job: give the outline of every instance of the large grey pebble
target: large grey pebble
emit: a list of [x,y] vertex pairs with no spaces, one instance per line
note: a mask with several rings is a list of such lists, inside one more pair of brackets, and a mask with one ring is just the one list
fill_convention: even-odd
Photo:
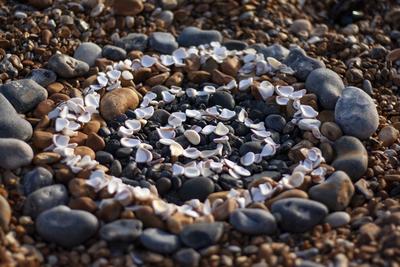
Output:
[[30,139],[32,135],[33,131],[31,124],[26,120],[21,118],[9,101],[0,93],[0,138],[14,138],[26,141]]
[[218,105],[224,108],[226,108],[232,110],[235,108],[235,102],[234,98],[231,93],[229,93],[225,91],[218,91],[211,95],[211,96],[209,100],[209,104],[212,106],[214,105]]
[[55,72],[51,70],[38,68],[39,69],[34,69],[28,74],[26,78],[29,79],[33,80],[39,84],[44,87],[46,87],[52,83],[56,82],[57,76]]
[[197,46],[203,44],[208,44],[212,42],[222,42],[222,36],[220,32],[215,30],[202,30],[198,28],[194,27],[186,27],[181,33],[178,37],[177,40],[180,46],[188,47],[191,46]]
[[362,90],[356,87],[346,87],[343,91],[342,95],[337,102],[335,108],[335,120],[345,134],[348,135],[354,136],[360,139],[367,139],[377,130],[379,123],[379,116],[375,104],[370,96]]
[[200,259],[201,257],[199,253],[195,250],[191,248],[183,248],[175,253],[174,258],[181,266],[190,267],[195,267],[199,266]]
[[346,212],[342,211],[338,211],[330,214],[326,217],[324,222],[329,224],[331,227],[335,228],[343,226],[349,223],[351,219],[350,215]]
[[368,167],[368,154],[366,149],[359,139],[351,136],[343,136],[334,142],[333,147],[336,153],[336,157],[331,164],[336,170],[341,170],[347,173],[353,182],[357,181],[366,171]]
[[175,39],[175,38],[172,34],[165,32],[155,32],[150,35],[149,40],[149,46],[154,50],[164,54],[172,54],[172,52],[178,48],[178,44]]
[[149,228],[144,230],[140,237],[141,243],[148,249],[152,251],[164,254],[170,254],[174,252],[180,248],[180,242],[178,236],[156,228]]
[[6,169],[16,169],[26,165],[30,164],[32,160],[34,155],[31,147],[26,143],[22,141],[17,139],[7,138],[0,138],[0,167]]
[[33,192],[43,187],[51,185],[53,182],[53,176],[51,172],[46,169],[42,167],[36,167],[36,168],[26,173],[23,177],[22,181],[22,185],[24,192],[25,195],[28,195]]
[[139,33],[131,33],[121,38],[117,41],[116,40],[116,45],[124,49],[128,52],[135,50],[143,51],[146,50],[148,43],[148,39],[147,35]]
[[68,191],[64,185],[60,184],[56,184],[54,185],[47,186],[37,190],[28,196],[25,202],[24,207],[24,214],[35,218],[41,213],[47,210],[60,205],[66,205],[69,199],[68,195]]
[[98,220],[94,215],[88,212],[80,210],[71,210],[69,207],[61,205],[48,210],[39,215],[36,221],[36,229],[40,236],[49,242],[53,242],[64,247],[71,248],[75,246],[80,245],[96,233],[98,226]]
[[89,71],[89,65],[85,62],[76,59],[67,55],[56,53],[58,54],[55,54],[49,59],[48,64],[48,68],[56,72],[60,77],[65,78],[73,78],[84,75]]
[[10,61],[8,57],[7,56],[3,58],[4,59],[0,61],[0,73],[7,73],[8,77],[12,79],[18,76],[18,69],[14,67],[14,66]]
[[78,60],[85,62],[90,66],[94,66],[97,58],[101,57],[102,51],[101,47],[94,43],[90,42],[84,42],[79,45],[76,49],[73,57]]
[[130,243],[136,240],[140,236],[142,232],[142,228],[143,224],[140,220],[132,219],[122,219],[103,225],[99,232],[101,238],[109,242],[117,242]]
[[213,181],[209,178],[203,177],[195,177],[197,178],[192,178],[184,182],[183,186],[180,188],[179,193],[180,198],[184,201],[185,201],[193,199],[199,199],[200,201],[204,201],[208,196],[210,194],[214,192],[214,185]]
[[103,47],[102,56],[108,59],[110,59],[114,61],[117,61],[125,59],[127,54],[125,50],[123,48],[116,46],[111,45],[107,45]]
[[308,192],[310,198],[326,205],[330,210],[335,211],[344,210],[348,206],[355,191],[354,186],[351,180],[345,172],[341,171],[336,171],[325,181],[310,188]]
[[238,51],[246,49],[248,46],[246,42],[238,40],[228,40],[221,44],[229,50],[236,50]]
[[31,110],[37,106],[40,102],[46,99],[48,95],[47,90],[33,80],[29,79],[22,79],[7,83],[1,86],[0,87],[0,93],[4,95],[13,106],[18,113],[25,113]]
[[268,235],[273,234],[277,229],[277,225],[274,216],[268,211],[260,209],[249,209],[243,208],[245,209],[238,209],[230,214],[230,222],[235,229],[246,234],[257,235],[265,234]]
[[310,57],[306,55],[305,51],[299,48],[295,48],[291,50],[289,54],[283,62],[283,63],[292,68],[295,72],[295,76],[302,81],[305,81],[310,73],[314,70],[320,68],[325,68],[325,64],[323,62],[316,59]]
[[251,46],[251,48],[254,48],[258,53],[262,53],[263,54],[265,59],[267,59],[267,57],[271,57],[276,59],[279,61],[281,61],[285,59],[289,54],[289,50],[281,45],[279,44],[275,44],[268,46],[267,45],[258,43]]
[[224,230],[223,223],[219,222],[215,222],[213,223],[198,223],[185,226],[183,230],[179,233],[180,240],[187,246],[195,249],[199,249],[203,248],[208,247],[217,243],[220,239],[222,235]]
[[284,231],[298,233],[302,233],[310,230],[324,219],[328,213],[327,207],[321,203],[311,200],[299,198],[289,198],[285,199],[279,200],[272,204],[271,211],[276,218],[280,226]]
[[339,75],[335,72],[329,69],[325,68],[320,68],[311,72],[307,78],[305,85],[305,88],[309,91],[316,94],[320,103],[322,107],[326,109],[333,110],[335,107],[337,101],[341,95],[344,88],[344,84],[342,80]]

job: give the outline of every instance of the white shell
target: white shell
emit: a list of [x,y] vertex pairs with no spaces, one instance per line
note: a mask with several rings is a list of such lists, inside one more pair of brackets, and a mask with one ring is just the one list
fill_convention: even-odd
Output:
[[317,117],[318,113],[318,112],[313,109],[314,108],[308,105],[300,105],[300,110],[302,114],[303,118],[313,118]]
[[124,137],[125,138],[121,138],[120,142],[123,147],[127,147],[130,148],[137,147],[140,143],[141,145],[141,141],[137,139],[130,138]]
[[120,126],[118,130],[118,135],[122,137],[128,137],[132,136],[134,132],[133,131],[132,129],[127,128],[123,126]]
[[229,140],[229,136],[221,136],[223,137],[215,138],[214,137],[213,142],[219,144],[224,144],[228,142]]
[[273,85],[268,81],[262,81],[258,87],[258,90],[263,100],[265,100],[272,96],[273,95],[275,90]]
[[186,130],[184,133],[184,135],[190,143],[194,145],[198,145],[200,143],[201,139],[200,135],[194,130]]
[[150,67],[153,66],[157,61],[157,59],[153,57],[146,55],[144,55],[141,60],[141,62],[142,66],[148,68],[146,67]]
[[59,135],[53,135],[52,139],[55,146],[56,145],[58,147],[67,147],[67,146],[69,142],[70,138],[69,136]]
[[184,173],[184,167],[178,164],[173,164],[172,169],[174,177],[175,176],[179,175],[183,175]]
[[287,97],[281,96],[277,96],[275,99],[277,104],[280,105],[287,105],[290,99]]
[[130,71],[126,70],[125,69],[122,73],[122,78],[125,80],[130,81],[128,80],[133,80],[134,76],[133,75]]
[[182,122],[186,121],[186,114],[182,112],[174,112],[169,116],[168,121],[169,124],[174,127],[178,127],[178,126],[182,125]]
[[221,111],[221,114],[217,117],[221,120],[225,120],[223,121],[229,120],[236,116],[236,112],[225,108]]
[[118,80],[121,76],[121,71],[117,70],[112,70],[107,72],[107,76],[110,80],[114,81]]
[[202,113],[200,111],[196,110],[186,109],[185,114],[188,115],[186,116],[190,118],[201,119],[202,115]]
[[162,55],[160,56],[161,62],[162,64],[166,66],[170,66],[174,64],[175,62],[174,57],[170,55]]
[[167,91],[163,91],[161,92],[163,100],[166,103],[170,103],[174,101],[175,99],[175,95],[174,95]]
[[178,157],[184,153],[184,149],[183,148],[180,144],[175,142],[176,143],[172,143],[169,148],[170,148],[171,156]]
[[92,94],[87,94],[85,97],[85,105],[88,106],[97,107],[95,108],[99,107],[100,97],[101,96],[96,93],[90,93]]
[[255,161],[255,154],[253,152],[249,152],[247,153],[243,156],[241,157],[240,161],[243,166],[248,166],[252,165]]
[[251,172],[239,165],[235,165],[233,168],[233,169],[235,172],[236,173],[242,176],[250,176],[251,174]]
[[281,96],[285,97],[290,98],[293,92],[294,92],[294,88],[291,86],[277,86],[276,89],[277,94],[280,96]]
[[252,84],[253,83],[253,79],[251,76],[250,78],[242,80],[239,83],[239,91],[244,91],[248,89]]
[[196,97],[198,93],[198,91],[196,89],[192,88],[187,88],[186,91],[187,96],[190,97]]
[[139,132],[141,128],[141,122],[139,120],[133,119],[129,119],[131,120],[126,120],[125,122],[125,126],[129,129],[130,129],[135,133]]
[[220,136],[224,136],[228,134],[229,132],[229,128],[225,126],[222,122],[219,122],[216,127],[214,131],[215,134]]
[[103,87],[107,85],[108,81],[107,77],[103,76],[98,76],[97,79],[97,83],[98,81],[99,85]]
[[317,128],[319,128],[321,124],[321,122],[319,120],[315,119],[303,119],[298,122],[299,129],[300,128],[302,130],[311,130],[316,127]]
[[145,148],[139,147],[136,152],[135,159],[136,162],[141,163],[145,163],[149,162],[153,159],[153,155],[152,155],[151,151],[150,151]]
[[197,159],[201,155],[200,151],[197,148],[191,147],[187,148],[183,151],[183,156],[184,156],[191,159]]
[[207,135],[208,135],[215,131],[216,127],[217,126],[211,125],[206,125],[201,131],[202,134]]
[[162,128],[157,128],[157,132],[160,138],[163,139],[174,139],[176,135],[176,131],[175,133],[174,128],[168,127],[160,127]]
[[151,198],[151,193],[149,189],[148,188],[144,188],[140,187],[136,186],[138,187],[134,187],[133,192],[134,198],[140,201],[145,201]]
[[55,129],[57,132],[61,131],[67,127],[69,123],[70,122],[66,119],[62,118],[57,118],[55,124]]
[[154,113],[154,107],[150,106],[151,107],[137,108],[136,108],[134,112],[138,120],[139,119],[148,119],[152,117]]
[[184,175],[189,178],[199,177],[201,174],[200,170],[196,167],[198,166],[192,166],[188,167],[185,167],[184,170]]
[[275,146],[272,145],[267,143],[263,148],[261,152],[261,156],[263,157],[270,156],[274,155],[276,153],[276,149]]
[[119,201],[122,205],[126,206],[130,204],[132,202],[133,198],[133,194],[131,190],[127,187],[124,188],[118,192],[117,193],[114,197],[115,200]]
[[203,91],[208,93],[211,94],[216,92],[216,88],[215,87],[210,85],[206,85],[205,87],[204,85]]
[[88,112],[84,112],[83,114],[79,116],[77,120],[82,123],[86,123],[90,121],[91,117],[91,114]]

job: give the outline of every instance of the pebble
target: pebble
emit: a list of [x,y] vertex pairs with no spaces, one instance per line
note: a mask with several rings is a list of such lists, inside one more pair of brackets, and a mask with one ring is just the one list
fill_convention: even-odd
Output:
[[179,196],[181,200],[185,201],[193,199],[199,199],[200,201],[204,201],[207,197],[210,194],[214,192],[214,184],[212,180],[208,178],[202,177],[198,177],[196,178],[192,178],[186,181],[182,186],[179,191]]
[[46,169],[42,167],[36,167],[36,168],[28,172],[23,176],[22,183],[23,190],[25,195],[28,195],[37,190],[43,187],[53,184],[53,176],[51,172]]
[[262,150],[262,146],[260,142],[254,141],[250,141],[245,143],[240,146],[239,151],[240,155],[243,156],[249,152],[252,152],[256,154],[260,153]]
[[49,242],[53,242],[64,247],[70,248],[81,244],[95,234],[99,224],[97,219],[95,216],[88,212],[80,210],[72,210],[66,206],[60,205],[44,212],[39,215],[36,221],[36,229],[40,236]]
[[289,54],[283,62],[286,65],[292,68],[295,72],[295,76],[302,81],[305,81],[310,73],[314,70],[320,68],[325,68],[325,64],[323,62],[316,59],[310,57],[306,55],[305,51],[299,48],[295,48],[291,50]]
[[350,215],[346,212],[341,211],[337,211],[330,214],[326,217],[324,222],[329,224],[331,227],[336,228],[343,226],[349,223],[351,219]]
[[143,2],[142,0],[114,0],[112,5],[114,10],[115,15],[128,16],[135,16],[143,11],[144,7]]
[[41,9],[46,8],[52,5],[53,4],[53,0],[28,0],[29,4],[37,8]]
[[221,45],[227,48],[229,50],[236,50],[238,51],[246,49],[248,46],[246,42],[238,40],[227,40]]
[[148,42],[148,38],[147,35],[139,33],[131,33],[124,37],[123,37],[116,41],[116,45],[124,49],[128,52],[130,52],[134,50],[144,51],[147,47]]
[[149,37],[149,44],[150,48],[163,54],[172,54],[172,52],[178,48],[178,44],[175,39],[175,38],[172,34],[165,32],[153,32]]
[[201,257],[199,253],[195,250],[191,248],[183,248],[185,249],[181,249],[175,253],[174,258],[181,266],[190,267],[198,267],[200,262]]
[[215,222],[213,223],[198,223],[185,226],[183,230],[179,233],[180,240],[187,246],[194,249],[199,249],[208,247],[217,243],[221,238],[224,231],[223,223],[219,222]]
[[109,121],[118,116],[125,113],[129,109],[134,109],[138,106],[139,102],[139,98],[137,94],[131,89],[127,88],[118,88],[104,95],[101,100],[100,105],[100,112],[104,119]]
[[169,254],[173,253],[179,249],[181,245],[179,239],[177,235],[171,234],[163,230],[155,228],[149,228],[144,230],[140,237],[141,243],[148,249],[155,252],[165,254]]
[[35,218],[41,213],[54,207],[61,205],[66,205],[69,199],[68,195],[68,191],[64,185],[60,184],[53,185],[47,186],[37,190],[28,196],[26,200],[24,205],[24,209],[23,214]]
[[342,95],[337,102],[335,109],[335,120],[345,134],[348,135],[354,136],[360,139],[367,139],[377,130],[379,123],[379,116],[375,105],[371,97],[366,93],[360,89],[355,87],[346,87],[343,91]]
[[194,27],[186,27],[181,33],[177,39],[178,42],[180,46],[188,47],[193,46],[197,46],[203,44],[208,44],[212,42],[222,42],[222,37],[221,33],[215,30],[202,30],[198,28]]
[[341,95],[344,88],[345,87],[343,82],[339,75],[333,71],[329,69],[324,68],[314,69],[308,76],[305,85],[305,87],[308,91],[316,94],[320,103],[323,108],[330,110],[334,109],[337,101]]
[[292,25],[289,27],[289,31],[295,34],[299,34],[302,32],[306,32],[308,33],[312,31],[312,25],[309,20],[303,19],[298,19],[294,21],[293,21]]
[[357,138],[349,136],[344,136],[335,141],[333,147],[337,155],[331,165],[337,170],[341,170],[347,173],[354,183],[356,181],[366,172],[368,165],[368,155],[367,151],[364,146]]
[[251,209],[246,208],[242,209],[238,209],[231,213],[229,221],[235,229],[241,232],[246,234],[257,235],[269,235],[274,233],[277,229],[276,221],[273,215],[268,211],[260,209]]
[[121,219],[104,225],[101,228],[99,232],[101,239],[105,240],[109,242],[115,242],[130,243],[135,241],[142,233],[142,222],[138,220],[134,219]]
[[61,54],[55,54],[49,59],[48,63],[48,67],[59,75],[60,77],[65,78],[73,78],[85,75],[89,70],[89,65],[85,62],[76,59],[67,55]]
[[264,44],[255,44],[250,47],[253,48],[259,53],[261,53],[263,54],[265,59],[268,59],[266,58],[271,57],[277,59],[278,61],[282,61],[288,56],[290,51],[286,48],[279,44],[275,44],[268,46],[267,46]]
[[343,135],[342,131],[338,125],[336,123],[332,122],[324,122],[321,127],[321,133],[330,140],[333,141],[335,141]]
[[78,60],[85,62],[91,67],[94,66],[97,58],[101,57],[102,53],[102,51],[101,47],[94,43],[90,42],[84,42],[79,45],[76,49],[73,57]]
[[399,130],[389,125],[384,127],[379,131],[378,136],[379,140],[381,140],[383,145],[383,146],[388,147],[395,143],[398,138],[399,138],[400,134]]
[[168,119],[170,115],[171,114],[167,111],[163,109],[157,109],[156,111],[155,109],[153,116],[148,120],[152,121],[157,122],[161,125],[166,125],[168,123]]
[[102,56],[106,58],[115,61],[125,60],[127,54],[125,50],[120,47],[111,45],[106,45],[105,47],[104,45],[102,52]]
[[46,87],[51,84],[55,82],[57,78],[57,76],[55,72],[51,70],[38,68],[39,69],[33,69],[26,77],[26,79],[30,79],[36,82],[40,85],[44,87]]
[[167,26],[171,25],[174,19],[174,13],[172,11],[168,10],[164,10],[158,15],[158,19],[162,20],[166,26]]
[[354,186],[351,180],[345,172],[341,171],[336,171],[324,182],[320,184],[314,186],[309,189],[308,193],[311,199],[318,201],[326,205],[330,210],[334,211],[338,211],[343,210],[348,206],[355,191]]
[[271,129],[278,132],[282,132],[286,124],[286,121],[284,117],[280,115],[276,114],[270,114],[272,115],[268,115],[265,119],[265,126],[269,129]]
[[34,155],[31,147],[26,143],[20,140],[11,138],[0,138],[0,166],[1,168],[14,170],[26,165],[30,164],[32,160]]
[[26,120],[21,118],[16,111],[9,101],[0,93],[0,138],[14,138],[26,141],[30,139],[32,135],[33,131],[31,124]]
[[11,208],[7,200],[1,195],[0,196],[0,228],[4,230],[3,231],[7,232],[8,231],[8,227],[10,222],[12,213]]
[[25,113],[31,110],[37,106],[40,102],[46,99],[48,95],[47,90],[34,81],[29,79],[20,79],[22,80],[13,81],[0,86],[0,93],[4,95],[13,106],[18,113]]
[[277,201],[273,204],[272,203],[271,211],[275,217],[281,227],[284,231],[296,233],[302,233],[310,230],[324,219],[328,213],[327,207],[321,203],[311,200],[299,198],[290,198]]
[[231,93],[224,91],[218,91],[211,95],[211,96],[209,100],[209,103],[211,106],[218,105],[222,107],[230,110],[234,110],[235,106],[235,101]]

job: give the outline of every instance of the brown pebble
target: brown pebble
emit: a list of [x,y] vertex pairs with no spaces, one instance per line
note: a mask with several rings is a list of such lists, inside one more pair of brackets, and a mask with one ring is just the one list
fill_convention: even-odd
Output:
[[226,200],[220,205],[215,208],[212,213],[216,221],[223,221],[227,219],[232,212],[238,208],[238,204],[236,200],[232,198],[230,198]]
[[40,118],[41,118],[46,115],[50,112],[55,108],[55,103],[54,101],[50,99],[46,99],[39,103],[36,107],[33,114],[34,114],[35,117]]
[[170,74],[169,72],[164,72],[166,73],[163,73],[153,76],[150,78],[146,80],[145,84],[151,87],[162,84],[169,78]]
[[297,189],[290,189],[292,190],[288,190],[281,193],[275,197],[271,199],[266,202],[267,207],[271,207],[272,204],[277,201],[282,199],[289,198],[299,198],[308,199],[308,197],[307,193],[301,190]]
[[96,203],[90,198],[88,197],[80,197],[76,198],[72,198],[69,203],[69,207],[72,209],[76,209],[88,211],[88,212],[93,213],[96,211],[97,207]]
[[77,143],[79,145],[84,145],[86,140],[87,140],[88,136],[85,134],[81,132],[77,132],[77,135],[76,136],[72,136],[70,140],[70,143]]
[[36,148],[42,150],[45,148],[49,147],[53,142],[52,140],[53,134],[49,132],[36,130],[38,131],[34,131],[32,139],[33,145]]
[[101,100],[100,105],[100,114],[107,120],[111,120],[119,115],[123,114],[129,109],[135,109],[139,103],[139,99],[137,94],[132,90],[128,88],[119,88],[107,93]]
[[93,134],[89,134],[87,139],[86,142],[86,146],[90,147],[92,149],[96,152],[104,149],[105,147],[105,143],[104,139],[97,134],[95,133],[91,133]]
[[135,215],[137,219],[141,220],[144,226],[147,227],[151,227],[164,229],[164,224],[162,220],[157,216],[155,215],[153,210],[151,207],[147,206],[139,206],[135,211]]
[[138,14],[143,11],[144,7],[142,0],[114,0],[113,4],[113,8],[116,15],[127,16],[134,16]]
[[400,133],[398,130],[391,126],[384,126],[380,131],[378,135],[378,137],[382,142],[383,145],[387,147],[391,146],[399,137]]
[[86,184],[86,181],[88,180],[78,178],[74,178],[69,181],[68,186],[69,191],[73,197],[88,197],[93,199],[95,197],[96,193],[94,190],[94,188]]
[[188,73],[188,79],[193,82],[197,84],[200,84],[209,81],[211,74],[205,71],[192,71]]
[[47,88],[46,88],[50,96],[51,95],[56,93],[60,93],[64,88],[64,85],[58,82],[54,82],[56,83],[53,83],[47,86]]
[[117,200],[111,199],[103,199],[99,205],[99,209],[97,213],[97,216],[101,219],[108,222],[111,221],[115,220],[119,217],[122,210],[122,206]]
[[5,231],[9,230],[8,229],[8,226],[10,222],[12,213],[11,208],[7,200],[1,195],[0,196],[0,228],[1,228]]
[[90,148],[86,146],[79,146],[74,149],[74,153],[77,155],[80,155],[82,158],[87,155],[93,160],[95,159],[95,152]]
[[176,212],[176,213],[169,217],[166,222],[168,230],[173,233],[176,234],[177,234],[182,231],[183,227],[185,226],[193,223],[193,218],[183,214],[179,212]]
[[343,135],[341,128],[335,123],[333,122],[324,122],[321,127],[321,133],[330,140],[333,141],[335,141]]
[[82,128],[82,132],[88,135],[92,134],[93,133],[97,133],[101,127],[101,123],[99,121],[93,120],[85,124]]
[[225,59],[221,65],[221,71],[224,73],[233,77],[236,77],[239,70],[241,66],[240,67],[240,62],[238,58],[239,57],[229,57]]
[[61,155],[57,154],[59,153],[51,152],[42,152],[34,156],[33,161],[34,164],[37,165],[42,165],[53,164],[61,160]]

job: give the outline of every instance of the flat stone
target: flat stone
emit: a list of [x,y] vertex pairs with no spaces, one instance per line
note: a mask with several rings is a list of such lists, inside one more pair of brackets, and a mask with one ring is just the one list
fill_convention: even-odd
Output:
[[5,169],[9,169],[13,170],[21,167],[30,164],[32,160],[34,155],[31,147],[26,143],[22,141],[17,139],[7,138],[0,138],[0,167]]
[[79,45],[76,49],[73,57],[78,60],[85,62],[91,67],[94,66],[97,58],[101,57],[102,53],[102,51],[101,47],[94,43],[90,42],[84,42]]
[[61,205],[66,205],[69,199],[68,195],[68,191],[64,185],[60,184],[53,185],[47,186],[37,190],[28,196],[26,200],[24,205],[24,209],[23,214],[35,218],[41,213],[54,207]]
[[341,211],[337,211],[330,214],[325,218],[324,222],[329,224],[332,228],[337,228],[345,225],[349,223],[351,219],[350,215],[346,212]]
[[40,214],[36,221],[36,229],[40,236],[49,242],[53,242],[64,247],[69,248],[82,244],[84,242],[96,233],[98,226],[98,221],[96,217],[89,212],[78,210],[72,210],[65,206],[61,205],[48,210]]
[[138,220],[134,219],[121,219],[104,225],[101,228],[99,232],[101,238],[109,242],[116,242],[129,243],[133,242],[141,235],[142,231],[142,222]]
[[180,250],[175,253],[174,258],[181,266],[190,267],[198,267],[199,265],[201,256],[200,255],[197,251],[191,248],[185,248]]
[[179,191],[179,196],[181,200],[185,201],[193,199],[199,199],[200,201],[204,201],[208,196],[210,194],[214,192],[214,184],[212,180],[208,178],[202,177],[198,177],[196,178],[192,178],[187,180],[182,186]]
[[143,2],[142,0],[114,0],[112,5],[115,13],[116,15],[127,16],[135,16],[143,11],[144,7]]
[[168,119],[170,115],[171,114],[167,111],[163,109],[155,109],[153,116],[148,120],[153,121],[159,123],[161,125],[166,125],[168,123]]
[[341,128],[346,135],[354,136],[360,139],[367,139],[377,130],[379,123],[379,116],[375,105],[371,97],[367,93],[356,87],[346,87],[343,91],[342,95],[337,102],[335,108],[335,118],[336,122]]
[[55,82],[57,78],[57,76],[55,72],[51,70],[38,68],[39,69],[33,69],[26,77],[26,79],[30,79],[36,82],[40,85],[44,87],[46,87],[51,84]]
[[193,46],[197,46],[203,44],[209,44],[212,42],[222,42],[222,36],[220,32],[215,30],[202,30],[198,28],[194,27],[186,27],[181,33],[178,38],[177,40],[180,46],[188,47]]
[[276,218],[280,226],[284,231],[296,233],[302,233],[311,230],[315,226],[320,223],[321,223],[328,213],[328,210],[326,206],[316,201],[306,199],[298,198],[289,198],[276,201],[273,205],[272,203],[271,211]]
[[4,230],[3,231],[7,232],[8,231],[8,227],[10,222],[12,213],[11,208],[7,200],[1,195],[0,196],[0,228]]
[[100,104],[100,113],[103,117],[105,119],[109,121],[120,115],[125,113],[129,109],[134,109],[138,106],[139,102],[139,98],[137,94],[131,89],[127,88],[119,88],[106,93],[102,98]]
[[218,91],[216,92],[210,96],[209,103],[211,106],[218,105],[222,107],[230,110],[234,110],[235,106],[235,101],[231,93],[224,91]]
[[234,212],[230,214],[230,222],[236,230],[246,234],[257,235],[269,235],[274,233],[277,229],[277,225],[274,216],[268,211],[260,209],[249,209],[243,208],[245,209],[238,209],[234,211]]
[[240,155],[243,156],[249,152],[252,152],[256,154],[260,153],[262,151],[262,147],[261,142],[253,141],[249,141],[251,142],[247,142],[241,145],[239,151]]
[[124,49],[128,52],[130,52],[134,50],[144,51],[147,47],[148,42],[148,38],[147,35],[139,33],[131,33],[126,36],[121,38],[117,41],[116,40],[116,45]]
[[154,50],[164,54],[172,54],[172,52],[178,48],[178,44],[175,39],[175,38],[172,34],[165,32],[155,32],[150,35],[149,40],[149,46]]
[[395,143],[398,138],[399,138],[400,134],[399,130],[398,130],[392,126],[389,125],[384,127],[379,131],[378,137],[380,141],[381,140],[383,145],[387,147],[391,146],[394,142]]
[[102,52],[102,56],[108,59],[110,59],[114,61],[118,61],[123,60],[125,59],[127,54],[125,50],[123,48],[116,46],[110,45],[106,45],[105,47],[104,45]]
[[51,172],[46,169],[42,167],[36,167],[36,168],[28,172],[23,176],[22,183],[24,194],[27,195],[43,187],[53,184],[53,176]]
[[282,132],[286,124],[286,121],[284,117],[278,114],[270,114],[272,115],[268,115],[265,119],[265,126],[269,129],[271,129],[278,132]]
[[203,248],[208,247],[215,244],[219,241],[222,236],[223,232],[223,223],[219,222],[215,222],[213,223],[198,223],[185,226],[179,235],[181,241],[187,246],[197,250]]
[[85,75],[89,70],[89,65],[85,62],[76,59],[67,55],[61,54],[55,54],[49,59],[48,64],[48,68],[49,68],[58,74],[60,77],[65,78],[73,78]]
[[289,54],[283,62],[286,65],[292,68],[295,72],[295,76],[302,81],[305,81],[310,73],[314,70],[320,68],[325,68],[325,64],[323,62],[316,59],[310,57],[306,55],[305,51],[299,48],[295,48],[291,50]]
[[178,236],[156,228],[149,228],[144,230],[140,237],[141,243],[148,249],[155,252],[165,254],[170,254],[174,252],[180,248],[180,242]]
[[223,41],[222,46],[223,46],[227,48],[229,50],[236,50],[238,51],[246,49],[248,46],[246,42],[238,40],[228,40],[224,42]]
[[258,53],[262,53],[263,54],[265,59],[269,57],[275,58],[279,61],[281,61],[285,59],[289,54],[289,50],[281,45],[279,44],[275,44],[268,46],[267,45],[258,43],[251,46],[250,47],[255,49]]

